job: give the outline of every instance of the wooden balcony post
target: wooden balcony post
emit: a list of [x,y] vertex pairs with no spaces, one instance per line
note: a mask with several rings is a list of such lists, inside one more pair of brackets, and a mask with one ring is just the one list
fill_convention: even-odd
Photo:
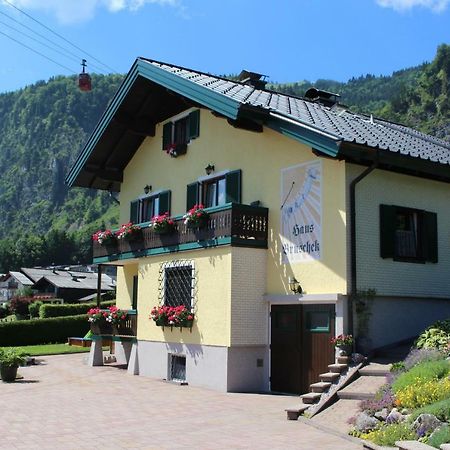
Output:
[[101,285],[102,267],[103,267],[102,264],[98,264],[98,270],[97,289],[97,307],[100,307],[101,301]]

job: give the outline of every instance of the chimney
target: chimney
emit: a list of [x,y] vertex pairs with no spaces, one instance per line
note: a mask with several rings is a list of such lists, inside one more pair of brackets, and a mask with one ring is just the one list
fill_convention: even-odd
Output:
[[242,83],[247,85],[252,86],[256,89],[265,89],[266,84],[267,82],[264,78],[267,76],[259,73],[244,70],[243,69],[239,75],[238,80]]
[[304,95],[304,98],[316,103],[319,103],[325,106],[331,107],[338,103],[340,95],[335,93],[330,92],[312,87],[307,90]]

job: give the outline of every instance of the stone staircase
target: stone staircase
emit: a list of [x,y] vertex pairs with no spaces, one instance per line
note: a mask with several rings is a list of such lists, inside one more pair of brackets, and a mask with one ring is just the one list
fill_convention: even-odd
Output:
[[332,386],[336,386],[341,377],[348,369],[349,357],[347,356],[339,356],[336,363],[328,365],[328,371],[319,375],[320,381],[310,385],[310,392],[300,396],[303,404],[284,410],[286,411],[288,420],[295,420],[313,405],[317,404],[322,398],[324,394],[328,393],[328,392]]

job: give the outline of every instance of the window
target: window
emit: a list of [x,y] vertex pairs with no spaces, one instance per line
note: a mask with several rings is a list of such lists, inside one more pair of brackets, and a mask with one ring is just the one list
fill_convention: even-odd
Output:
[[192,183],[187,186],[187,193],[186,210],[191,209],[195,204],[202,203],[206,207],[218,206],[233,202],[234,203],[241,203],[241,170],[233,170],[235,171],[230,171],[219,177],[208,177],[200,181]]
[[174,381],[185,382],[186,380],[186,357],[180,355],[170,354],[170,364],[169,379]]
[[199,135],[199,125],[200,111],[196,110],[175,121],[167,122],[163,127],[163,136],[162,149],[166,151],[171,147],[175,146],[176,155],[172,156],[177,156],[186,152],[187,144],[193,139],[197,138]]
[[172,261],[161,265],[160,276],[160,295],[162,301],[161,303],[167,306],[184,306],[188,309],[191,310],[193,306],[194,288],[194,268],[192,262],[188,261]]
[[159,193],[139,198],[131,202],[130,209],[130,221],[134,223],[141,223],[150,221],[152,217],[168,212],[170,213],[170,207],[171,191],[164,191]]
[[380,205],[380,253],[382,258],[392,258],[399,261],[424,262],[432,262],[436,263],[438,259],[437,236],[437,214],[421,210],[390,205]]

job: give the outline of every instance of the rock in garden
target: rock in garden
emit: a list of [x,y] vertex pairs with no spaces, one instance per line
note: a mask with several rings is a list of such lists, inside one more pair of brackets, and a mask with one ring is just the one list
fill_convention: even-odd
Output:
[[364,433],[374,429],[378,426],[379,422],[376,418],[369,416],[367,413],[363,412],[357,415],[355,422],[355,427],[356,431]]
[[377,411],[374,415],[378,420],[386,421],[387,417],[388,417],[389,413],[387,408],[383,408],[381,411]]
[[387,417],[386,420],[387,423],[397,423],[403,420],[403,416],[402,415],[397,409],[398,408],[393,408]]
[[413,428],[416,430],[420,430],[425,433],[426,433],[439,427],[442,425],[442,422],[433,415],[431,414],[422,414],[417,417],[413,424]]

